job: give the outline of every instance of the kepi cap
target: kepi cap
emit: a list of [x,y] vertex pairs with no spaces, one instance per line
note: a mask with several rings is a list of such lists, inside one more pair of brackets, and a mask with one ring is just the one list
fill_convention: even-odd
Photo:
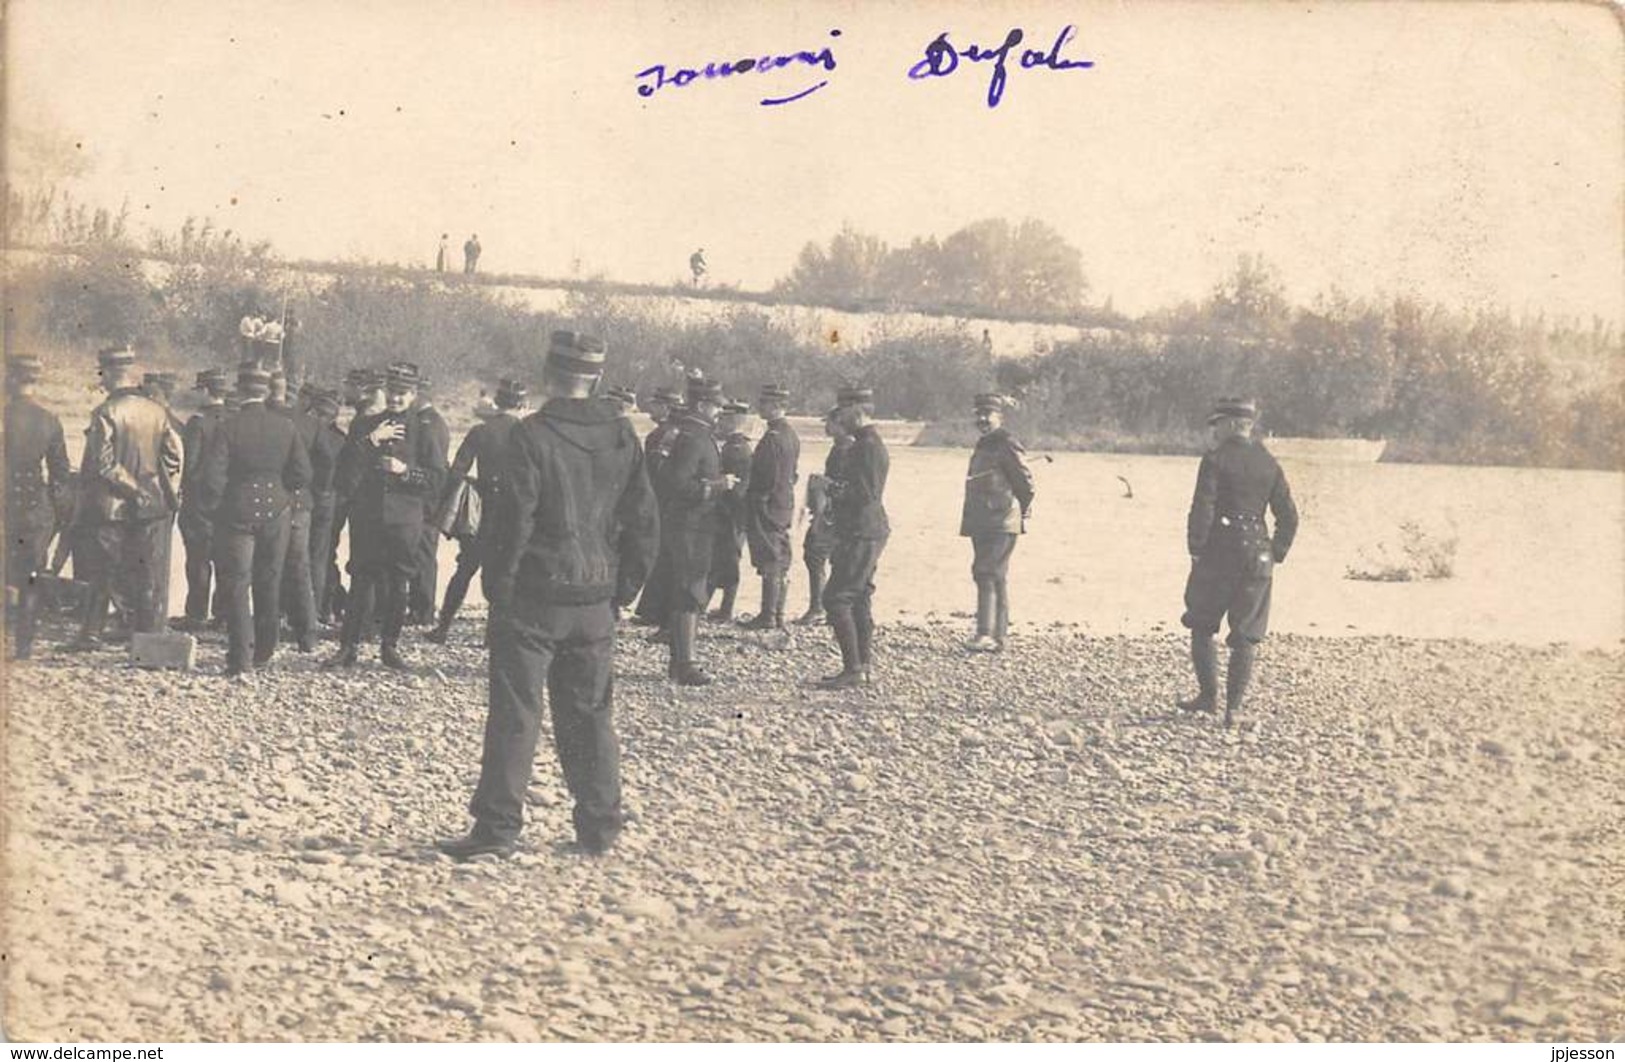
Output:
[[767,383],[760,388],[760,398],[767,401],[780,402],[786,402],[790,399],[791,393],[787,386],[777,383]]
[[128,368],[134,364],[135,356],[133,349],[127,344],[123,346],[108,347],[98,351],[98,363],[103,368]]
[[606,358],[606,347],[604,341],[598,337],[569,330],[556,330],[551,334],[546,362],[548,366],[562,372],[582,376],[597,375],[603,371]]
[[402,393],[416,389],[421,381],[417,364],[406,362],[390,363],[386,370],[384,383],[386,390],[395,393]]
[[1209,425],[1226,418],[1235,418],[1257,420],[1257,406],[1255,402],[1242,398],[1229,397],[1217,399],[1207,419]]
[[38,356],[28,355],[14,355],[6,360],[6,374],[8,379],[20,383],[37,381],[42,377],[44,368],[42,360]]
[[873,389],[865,387],[848,386],[839,388],[837,392],[837,406],[846,406],[872,403],[874,399]]
[[702,377],[693,377],[687,381],[687,400],[690,405],[701,401],[721,403],[724,397],[720,381],[706,379]]

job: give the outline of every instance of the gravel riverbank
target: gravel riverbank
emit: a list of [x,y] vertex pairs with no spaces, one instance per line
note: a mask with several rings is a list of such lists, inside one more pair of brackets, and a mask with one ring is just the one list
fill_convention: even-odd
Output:
[[664,653],[627,632],[616,678],[627,800],[635,817],[614,854],[596,861],[568,853],[568,802],[545,734],[520,856],[458,865],[435,853],[432,842],[465,829],[484,713],[484,657],[471,619],[445,648],[414,646],[421,674],[403,678],[370,665],[338,679],[293,653],[251,680],[131,671],[112,650],[87,658],[50,655],[8,673],[6,1034],[13,1039],[1433,1039],[1602,1040],[1625,1034],[1625,716],[1620,653],[1377,637],[1274,637],[1263,649],[1248,728],[1231,734],[1165,707],[1188,686],[1182,638],[1027,634],[999,657],[963,655],[961,623],[881,628],[879,685],[862,693],[819,693],[800,685],[834,662],[826,630],[776,652],[740,633],[710,631],[700,647],[719,684],[680,693],[664,681]]

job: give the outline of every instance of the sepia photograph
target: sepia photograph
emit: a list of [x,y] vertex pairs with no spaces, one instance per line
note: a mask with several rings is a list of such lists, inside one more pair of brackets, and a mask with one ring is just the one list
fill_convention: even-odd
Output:
[[1625,21],[1617,4],[1579,0],[1083,1],[745,0],[0,0],[6,603],[0,693],[0,1039],[28,1043],[1527,1043],[1540,1052],[1625,1038]]

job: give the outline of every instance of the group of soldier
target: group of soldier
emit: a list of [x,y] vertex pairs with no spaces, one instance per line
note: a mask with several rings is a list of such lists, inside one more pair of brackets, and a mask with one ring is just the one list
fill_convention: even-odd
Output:
[[[682,392],[661,387],[647,404],[656,427],[641,440],[631,426],[636,393],[604,384],[606,347],[595,336],[554,332],[540,370],[544,402],[527,416],[525,386],[504,379],[449,463],[449,433],[415,364],[351,371],[341,392],[306,383],[292,402],[280,373],[251,359],[232,381],[218,368],[197,374],[204,405],[183,425],[168,408],[175,378],[151,373],[138,381],[129,348],[103,350],[98,361],[107,398],[92,414],[79,476],[72,477],[60,422],[32,397],[44,366],[34,357],[7,359],[8,568],[14,655],[29,656],[40,580],[53,530],[64,531],[54,569],[71,549],[77,578],[89,584],[73,649],[99,645],[109,605],[116,602],[134,632],[161,632],[167,623],[168,542],[178,513],[189,589],[179,627],[226,626],[228,676],[271,664],[285,617],[300,652],[313,651],[320,627],[337,624],[339,648],[323,667],[355,667],[361,644],[377,636],[383,666],[408,669],[399,644],[408,621],[434,625],[426,640],[443,644],[476,572],[488,601],[489,707],[471,833],[441,846],[456,858],[512,850],[521,826],[523,801],[546,699],[583,850],[605,851],[621,829],[618,746],[610,714],[615,630],[626,608],[669,647],[668,679],[686,687],[714,681],[696,659],[697,622],[720,591],[714,621],[733,621],[744,555],[761,579],[761,608],[741,626],[783,633],[801,443],[787,416],[793,395],[778,383],[762,385],[754,406],[765,427],[754,447],[741,428],[752,407],[728,399],[719,381],[693,375]],[[1291,546],[1298,519],[1283,472],[1251,434],[1257,408],[1225,398],[1210,417],[1215,446],[1202,460],[1187,529],[1192,562],[1184,613],[1199,690],[1181,709],[1216,713],[1220,704],[1213,636],[1228,616],[1231,655],[1224,707],[1227,725],[1245,696],[1255,647],[1267,630],[1272,570]],[[842,667],[814,684],[826,690],[861,688],[874,680],[874,579],[891,530],[884,502],[890,460],[868,387],[842,387],[822,420],[832,444],[822,472],[808,477],[803,555],[812,594],[799,623],[828,622]],[[967,472],[960,533],[972,540],[977,606],[972,652],[1000,652],[1009,634],[1008,564],[1032,514],[1035,484],[1020,444],[1002,425],[1011,400],[983,393],[972,404],[979,437]],[[442,533],[459,539],[459,557],[437,614],[435,558]],[[336,549],[347,523],[349,587],[341,588]],[[354,410],[345,430],[335,423],[342,403]]]

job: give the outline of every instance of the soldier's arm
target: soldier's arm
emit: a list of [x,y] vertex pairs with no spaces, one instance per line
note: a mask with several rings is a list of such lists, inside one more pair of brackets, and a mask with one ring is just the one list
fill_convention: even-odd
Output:
[[1188,553],[1192,556],[1199,556],[1205,547],[1211,529],[1217,497],[1217,469],[1210,455],[1204,455],[1199,466],[1197,481],[1188,517],[1187,528]]
[[46,450],[45,458],[50,489],[53,495],[59,494],[67,488],[72,471],[67,451],[63,429],[60,421],[53,418],[51,429],[51,437]]
[[529,432],[522,427],[511,432],[504,454],[503,463],[505,478],[511,493],[509,519],[498,521],[492,542],[494,578],[488,592],[493,604],[505,606],[511,599],[522,553],[534,530],[535,511],[540,499],[539,463],[532,456]]
[[[484,425],[476,425],[467,433],[457,449],[447,480],[448,493],[455,484],[463,479],[470,473],[478,450],[478,440]],[[482,469],[482,473],[489,471]]]
[[223,499],[229,471],[229,447],[226,429],[215,432],[205,448],[198,474],[198,504],[203,512],[210,513],[217,509]]
[[182,473],[185,461],[185,448],[180,432],[176,431],[171,422],[165,424],[160,447],[160,476],[167,500],[173,508],[178,508],[181,490]]
[[658,504],[647,474],[644,457],[629,424],[626,430],[634,456],[632,473],[617,504],[618,552],[618,582],[615,600],[616,607],[623,607],[631,603],[643,586],[658,554],[660,537]]
[[1000,456],[999,466],[1017,501],[1024,516],[1030,510],[1035,494],[1035,485],[1031,470],[1024,458],[1025,448],[1012,437],[1007,439],[1007,444]]
[[313,472],[310,456],[310,450],[296,428],[293,436],[289,454],[283,469],[283,484],[290,492],[297,493],[311,484],[313,477]]
[[700,504],[711,498],[718,484],[702,474],[702,454],[701,445],[709,445],[698,438],[685,433],[680,434],[670,456],[662,468],[671,492],[671,497],[692,504]]
[[882,480],[881,454],[866,443],[854,443],[843,466],[842,488],[843,502],[855,509],[879,500],[879,486]]
[[1295,539],[1299,523],[1299,515],[1284,472],[1277,469],[1275,484],[1268,501],[1275,525],[1272,540],[1272,553],[1276,564],[1284,561]]

